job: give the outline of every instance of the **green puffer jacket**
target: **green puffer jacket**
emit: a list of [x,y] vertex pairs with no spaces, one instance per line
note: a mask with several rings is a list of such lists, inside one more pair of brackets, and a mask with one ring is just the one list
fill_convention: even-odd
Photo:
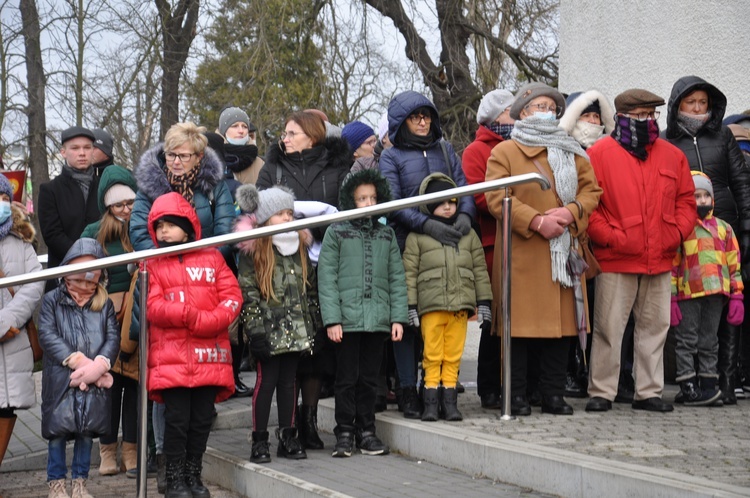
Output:
[[368,218],[368,219],[333,224],[326,232],[321,249],[318,266],[319,292],[323,322],[326,326],[341,324],[344,332],[390,332],[392,323],[408,323],[404,270],[394,230]]
[[[408,235],[403,256],[408,292],[408,306],[416,306],[420,316],[426,313],[436,311],[457,311],[466,310],[472,313],[479,301],[492,301],[492,291],[481,241],[472,229],[468,234],[461,238],[457,248],[445,246],[428,235],[413,232]],[[437,180],[454,183],[447,175],[437,173],[427,176],[420,187],[420,194],[424,194],[428,183]],[[419,208],[427,215],[425,206]]]
[[261,296],[252,254],[242,253],[239,259],[238,280],[242,290],[244,303],[241,315],[241,323],[247,337],[258,334],[265,334],[271,346],[271,355],[277,355],[292,352],[307,352],[312,350],[316,329],[321,328],[315,272],[313,266],[308,262],[308,286],[304,295],[301,291],[303,284],[301,261],[299,252],[289,256],[283,256],[274,247],[275,265],[273,280],[274,292],[278,300],[267,300]]

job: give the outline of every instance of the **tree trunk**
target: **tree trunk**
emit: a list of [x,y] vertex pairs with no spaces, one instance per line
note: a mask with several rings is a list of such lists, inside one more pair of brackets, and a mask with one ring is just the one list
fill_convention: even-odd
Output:
[[[28,105],[27,109],[28,125],[29,168],[32,182],[34,207],[38,205],[39,186],[49,180],[46,140],[45,93],[46,81],[41,53],[39,16],[35,0],[19,0],[19,7],[22,17],[22,33],[25,41]],[[46,253],[46,245],[40,236],[40,243],[38,251],[42,253]],[[34,223],[38,233],[40,233],[38,217],[33,217]]]
[[179,88],[180,76],[185,64],[191,44],[196,34],[196,27],[200,4],[200,0],[179,0],[173,13],[167,0],[154,0],[158,11],[161,23],[163,42],[161,114],[160,127],[160,140],[163,138],[170,126],[179,121]]

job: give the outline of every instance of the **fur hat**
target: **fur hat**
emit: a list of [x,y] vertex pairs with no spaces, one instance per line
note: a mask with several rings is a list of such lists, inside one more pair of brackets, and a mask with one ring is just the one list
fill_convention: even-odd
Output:
[[104,196],[104,205],[108,207],[114,204],[127,200],[134,200],[137,194],[127,185],[120,183],[116,183],[107,190]]
[[294,210],[294,194],[290,189],[280,186],[276,186],[260,191],[259,192],[254,184],[246,184],[239,187],[236,192],[236,199],[239,206],[243,212],[255,214],[257,225],[262,225],[275,214],[283,210]]
[[692,178],[696,189],[702,189],[708,192],[712,199],[714,198],[714,193],[711,180],[708,176],[703,173],[699,171],[691,171]]
[[348,143],[352,153],[354,153],[369,137],[376,135],[371,127],[359,121],[354,121],[345,125],[342,130],[341,135]]
[[93,145],[104,153],[108,158],[113,158],[113,138],[111,134],[103,129],[97,128],[92,130],[95,137],[94,143]]
[[250,124],[248,115],[242,110],[237,107],[228,107],[221,112],[219,119],[219,130],[221,134],[225,136],[228,129],[234,124],[240,122],[246,124],[249,129]]
[[509,91],[502,89],[497,89],[486,94],[481,101],[477,113],[477,123],[485,126],[489,125],[496,120],[498,116],[514,103],[515,97]]
[[515,100],[511,106],[510,113],[510,117],[516,120],[520,120],[520,111],[533,100],[538,97],[545,96],[554,100],[558,109],[557,112],[558,117],[561,116],[565,109],[565,100],[563,96],[558,90],[540,82],[531,82],[519,88],[515,96]]
[[627,90],[616,96],[614,101],[616,113],[626,113],[634,109],[641,107],[656,107],[665,105],[665,100],[655,94],[643,89],[634,88]]

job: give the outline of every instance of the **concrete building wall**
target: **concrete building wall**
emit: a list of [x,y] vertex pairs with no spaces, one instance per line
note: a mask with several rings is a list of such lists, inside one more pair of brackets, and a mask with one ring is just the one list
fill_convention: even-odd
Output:
[[[696,75],[715,85],[728,97],[727,115],[739,113],[750,108],[750,0],[560,0],[560,90],[566,93],[597,88],[613,102],[615,96],[626,89],[636,87],[648,89],[668,100],[673,83],[683,75]],[[666,115],[666,106],[661,111]]]

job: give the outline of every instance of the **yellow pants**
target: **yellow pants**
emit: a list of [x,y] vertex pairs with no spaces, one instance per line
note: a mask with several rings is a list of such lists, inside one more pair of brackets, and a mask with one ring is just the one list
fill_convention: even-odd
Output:
[[423,358],[423,366],[425,373],[425,388],[437,388],[442,380],[442,385],[447,388],[454,388],[457,382],[460,363],[465,343],[468,319],[468,312],[464,310],[459,312],[439,311],[427,313],[420,317],[421,328],[424,345]]

